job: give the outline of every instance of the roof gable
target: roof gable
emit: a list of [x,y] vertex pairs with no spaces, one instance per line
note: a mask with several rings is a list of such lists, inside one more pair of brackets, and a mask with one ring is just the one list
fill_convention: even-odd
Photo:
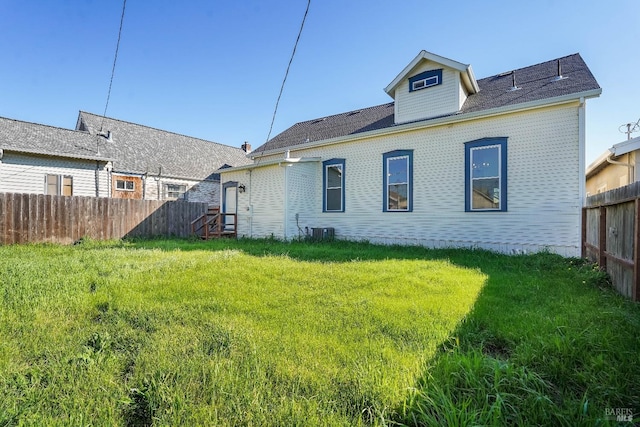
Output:
[[432,53],[422,50],[396,77],[384,90],[390,97],[395,98],[395,89],[406,79],[407,79],[420,64],[425,61],[430,61],[455,70],[461,73],[461,78],[464,83],[466,88],[469,93],[476,93],[479,89],[472,70],[471,65],[461,63]]
[[114,160],[114,172],[146,173],[171,177],[202,180],[215,178],[214,172],[225,164],[240,166],[251,162],[242,149],[137,124],[80,111],[76,126],[77,130],[86,129],[91,135],[110,135],[111,140],[107,145]]

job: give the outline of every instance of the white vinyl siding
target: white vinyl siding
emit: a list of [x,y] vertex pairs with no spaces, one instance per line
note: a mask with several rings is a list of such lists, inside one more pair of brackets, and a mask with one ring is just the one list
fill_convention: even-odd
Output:
[[462,98],[459,92],[461,88],[459,71],[457,71],[429,61],[425,61],[411,73],[409,77],[413,76],[432,69],[442,69],[442,84],[415,91],[409,91],[409,79],[405,79],[396,89],[395,94],[395,123],[401,123],[449,114],[459,111],[461,106],[460,102]]
[[146,180],[143,176],[143,184],[145,188],[144,193],[144,198],[148,200],[160,200],[166,197],[165,192],[167,184],[178,185],[182,185],[186,186],[186,195],[183,199],[190,202],[197,202],[208,203],[214,206],[219,206],[220,196],[220,183],[217,181],[203,181],[176,179],[169,177],[165,177],[159,178],[151,176],[147,176]]
[[[40,194],[45,194],[45,176],[54,175],[62,177],[67,176],[73,177],[73,196],[96,196],[96,161],[91,161],[67,159],[51,157],[20,154],[5,151],[4,155],[0,163],[0,192]],[[100,161],[98,173],[100,196],[105,197],[109,196],[108,174],[104,168],[105,163]]]
[[[291,157],[344,158],[349,166],[346,200],[349,207],[349,216],[322,212],[322,193],[321,164],[316,167],[320,178],[315,179],[316,217],[300,222],[301,227],[334,227],[338,238],[386,243],[416,244],[434,247],[480,247],[503,252],[538,251],[546,248],[566,256],[579,256],[581,206],[580,181],[584,179],[584,171],[580,169],[579,155],[578,102],[554,107],[549,107],[413,131],[359,141],[291,151]],[[465,213],[465,142],[498,136],[508,137],[508,212],[484,212],[480,214]],[[393,222],[379,212],[383,202],[381,168],[381,154],[400,149],[413,149],[413,212],[409,218],[395,218]],[[281,229],[283,211],[278,222],[276,211],[257,215],[258,209],[277,209],[283,201],[284,178],[273,179],[275,166],[254,169],[251,176],[254,186],[253,209],[253,228],[265,236],[286,237]],[[229,179],[227,173],[223,173],[223,180]],[[257,193],[266,199],[258,201]]]
[[246,191],[238,194],[237,210],[238,216],[237,232],[239,237],[253,237],[257,238],[273,236],[277,238],[284,238],[285,199],[284,174],[285,168],[277,165],[272,165],[254,170],[251,174],[245,170],[221,173],[221,185],[230,181],[235,181],[246,186]]

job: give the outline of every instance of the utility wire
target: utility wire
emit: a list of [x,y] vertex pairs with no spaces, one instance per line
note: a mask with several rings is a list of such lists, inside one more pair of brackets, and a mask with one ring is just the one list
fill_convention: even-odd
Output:
[[273,114],[268,134],[265,143],[264,147],[269,140],[271,135],[277,112],[279,104],[284,88],[289,72],[292,62],[294,58],[299,41],[303,30],[310,6],[311,0],[308,0],[307,6],[300,27],[294,46],[289,62],[287,66],[284,78],[278,95]]
[[106,115],[109,102],[116,65],[118,54],[125,13],[126,4],[126,0],[124,0],[123,5],[120,22],[116,47],[112,69],[108,91],[107,98],[103,115],[100,128],[101,133],[103,127]]

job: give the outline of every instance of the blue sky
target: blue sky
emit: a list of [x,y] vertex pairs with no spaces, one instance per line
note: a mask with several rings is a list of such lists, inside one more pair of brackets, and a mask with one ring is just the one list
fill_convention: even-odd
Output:
[[[640,67],[640,26],[636,24],[640,3],[635,0],[612,0],[605,2],[567,0],[430,2],[415,0],[394,1],[370,0],[313,0],[278,111],[272,137],[297,122],[390,102],[383,89],[423,49],[473,66],[477,79],[578,52],[584,59],[603,89],[601,97],[587,102],[587,165],[613,144],[627,139],[618,126],[640,119],[640,86],[635,79]],[[119,54],[107,116],[235,146],[247,140],[255,147],[265,142],[279,90],[306,5],[306,0],[239,1],[169,0],[128,0]],[[102,115],[105,105],[123,2],[112,0],[59,0],[54,2],[29,0],[0,0],[0,116],[66,128],[74,128],[79,109]]]

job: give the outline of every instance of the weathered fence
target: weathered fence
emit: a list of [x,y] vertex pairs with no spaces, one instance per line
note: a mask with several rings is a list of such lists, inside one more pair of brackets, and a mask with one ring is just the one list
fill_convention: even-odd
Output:
[[73,197],[27,194],[0,193],[0,244],[40,242],[71,243],[85,236],[101,240],[128,237],[161,236],[171,236],[186,237],[191,234],[191,221],[207,211],[208,205],[204,203],[193,203],[181,201],[162,201],[117,199],[86,197]]
[[588,197],[582,216],[582,256],[598,263],[601,268],[609,273],[614,286],[619,292],[635,301],[640,301],[640,181],[626,186]]

